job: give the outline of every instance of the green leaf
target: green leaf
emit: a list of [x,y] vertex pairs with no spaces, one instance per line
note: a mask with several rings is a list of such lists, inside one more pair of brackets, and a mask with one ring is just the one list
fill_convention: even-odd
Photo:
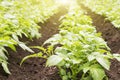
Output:
[[13,39],[17,41],[19,41],[18,36],[14,34],[12,34]]
[[51,45],[55,45],[59,43],[57,42],[62,38],[60,34],[57,34],[55,35],[49,39],[44,42],[44,44],[51,43]]
[[13,44],[9,44],[8,47],[9,47],[14,51],[16,51],[16,49],[14,45]]
[[66,54],[68,52],[62,47],[57,47],[55,50],[55,52],[59,52],[60,53]]
[[8,51],[3,47],[1,47],[1,51],[2,49],[4,53],[5,52],[7,55],[8,53]]
[[32,46],[29,48],[35,48],[41,50],[45,53],[46,53],[46,49],[44,47],[38,46]]
[[62,58],[57,55],[53,55],[49,57],[46,63],[47,66],[52,66],[57,65],[64,59]]
[[84,74],[88,72],[90,68],[90,62],[86,63],[84,63],[84,64],[80,66],[79,71],[83,70]]
[[5,60],[7,60],[8,59],[3,50],[0,49],[0,57]]
[[87,73],[89,71],[90,67],[85,67],[83,70],[84,73]]
[[66,70],[61,68],[60,69],[60,74],[62,75],[66,75]]
[[66,75],[62,77],[62,80],[68,80],[68,76]]
[[87,57],[89,61],[91,61],[95,59],[95,56],[91,54],[92,55],[90,55]]
[[113,54],[113,57],[117,59],[119,62],[120,60],[120,54]]
[[2,66],[6,73],[11,74],[8,68],[7,63],[8,62],[2,62]]
[[102,79],[106,76],[104,70],[105,69],[103,69],[98,65],[93,65],[90,70],[91,75],[93,79],[94,80],[104,80]]
[[34,54],[29,55],[23,58],[20,64],[21,66],[22,64],[25,60],[26,60],[30,58],[37,57],[42,57],[43,55],[41,52],[40,53]]
[[109,59],[102,57],[97,57],[96,59],[105,69],[109,70],[110,66],[110,62]]
[[21,48],[28,51],[32,53],[34,53],[34,51],[28,47],[23,43],[19,43],[21,44],[18,44]]
[[88,76],[81,79],[82,80],[93,80],[91,76]]

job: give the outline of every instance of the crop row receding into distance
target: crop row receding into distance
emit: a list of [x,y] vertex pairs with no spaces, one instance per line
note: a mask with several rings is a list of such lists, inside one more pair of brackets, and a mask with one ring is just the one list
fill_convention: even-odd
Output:
[[[91,9],[92,11],[105,17],[106,17],[106,19],[110,20],[113,25],[117,28],[120,28],[120,15],[119,17],[120,13],[120,0],[85,0],[80,2],[82,3],[87,7]],[[81,0],[77,0],[79,1]]]
[[[59,26],[60,32],[49,39],[41,46],[35,46],[32,48],[37,48],[41,50],[39,53],[26,56],[22,61],[23,62],[27,59],[33,57],[41,57],[47,59],[46,65],[49,66],[57,66],[59,70],[59,73],[62,79],[63,80],[69,80],[69,79],[73,80],[77,80],[78,78],[82,80],[104,80],[102,79],[108,80],[108,79],[105,73],[104,69],[109,70],[110,66],[110,59],[116,58],[116,59],[120,61],[120,55],[118,54],[113,54],[113,56],[110,52],[110,50],[106,43],[102,38],[100,33],[97,33],[95,28],[96,27],[92,26],[92,19],[88,16],[84,14],[87,13],[83,11],[85,10],[82,10],[75,1],[70,5],[70,6],[68,14],[65,15],[64,18],[61,19],[61,25]],[[43,47],[46,43],[50,43],[51,45],[50,44],[46,50],[44,47]],[[53,47],[56,45],[62,45],[57,47],[54,49]],[[79,73],[83,75],[78,77],[77,76]]]
[[16,51],[15,45],[18,45],[25,50],[26,50],[33,53],[34,51],[27,47],[25,43],[20,41],[19,38],[22,38],[23,35],[28,38],[32,40],[32,38],[38,38],[42,35],[39,33],[40,25],[39,27],[37,23],[39,22],[43,23],[45,21],[51,16],[55,13],[57,12],[57,10],[58,6],[53,4],[56,4],[52,1],[54,0],[43,0],[45,1],[37,0],[0,0],[0,62],[2,65],[2,66],[6,73],[10,74],[10,72],[7,65],[8,64],[7,59],[8,61],[7,55],[8,57],[9,51],[8,53],[5,47],[8,47],[15,51]]

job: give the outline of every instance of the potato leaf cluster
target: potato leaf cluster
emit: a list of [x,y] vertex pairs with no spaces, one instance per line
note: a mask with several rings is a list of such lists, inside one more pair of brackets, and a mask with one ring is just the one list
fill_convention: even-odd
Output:
[[[37,0],[0,0],[0,62],[2,65],[6,73],[10,74],[10,70],[9,72],[7,65],[8,64],[7,59],[8,52],[7,51],[5,48],[6,47],[8,47],[15,51],[16,51],[15,45],[18,45],[25,50],[30,51],[28,52],[33,52],[30,48],[26,46],[26,44],[20,41],[19,38],[22,38],[23,35],[30,39],[34,38],[38,38],[42,35],[39,32],[40,26],[38,26],[39,21],[41,23],[42,23],[48,19],[51,16],[55,13],[57,12],[57,5],[52,5],[55,4],[52,0],[43,0],[45,1]],[[51,5],[50,3],[51,1]]]

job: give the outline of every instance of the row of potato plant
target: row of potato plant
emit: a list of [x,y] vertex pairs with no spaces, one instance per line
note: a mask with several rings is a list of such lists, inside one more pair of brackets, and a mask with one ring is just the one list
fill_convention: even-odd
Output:
[[62,78],[62,80],[78,80],[78,79],[77,75],[81,74],[83,75],[79,77],[80,80],[100,80],[107,79],[104,70],[105,69],[109,70],[110,66],[110,61],[108,60],[114,57],[110,54],[110,50],[107,46],[106,43],[101,37],[100,33],[96,33],[96,31],[94,27],[92,26],[92,22],[91,18],[83,14],[85,13],[80,9],[76,9],[74,10],[69,12],[65,17],[66,18],[62,20],[62,24],[60,26],[60,30],[59,34],[54,35],[54,36],[45,42],[45,44],[47,43],[51,43],[52,46],[59,44],[63,45],[62,46],[55,49],[54,54],[49,57],[48,57],[46,65],[49,66],[57,66],[60,71],[60,75]]
[[117,28],[120,28],[120,15],[119,17],[120,13],[119,14],[120,10],[120,0],[85,0],[81,2],[83,3],[83,4],[88,7],[94,12],[98,14],[102,15],[106,17],[106,19],[110,20],[113,25]]
[[39,38],[41,36],[39,32],[39,31],[40,26],[36,23],[40,22],[43,23],[45,21],[52,15],[57,12],[57,5],[52,5],[55,4],[52,0],[43,0],[45,1],[37,0],[0,0],[0,62],[2,65],[2,66],[6,73],[10,74],[10,72],[7,66],[8,62],[7,63],[8,58],[7,57],[8,53],[5,47],[9,47],[13,50],[16,51],[15,45],[18,45],[25,50],[29,51],[30,52],[35,52],[30,49],[30,48],[26,46],[26,44],[20,41],[19,38],[22,38],[23,35],[30,39],[35,38]]
[[[41,50],[41,52],[34,54],[26,56],[22,61],[21,64],[27,59],[33,57],[41,57],[47,59],[46,66],[55,66],[59,69],[59,73],[62,79],[63,80],[108,80],[104,70],[109,70],[110,66],[110,59],[116,58],[117,59],[120,61],[120,55],[116,54],[112,55],[110,52],[110,50],[106,43],[102,38],[100,33],[97,33],[95,27],[92,26],[92,21],[90,17],[84,14],[85,12],[76,4],[73,5],[75,6],[70,7],[69,13],[64,16],[65,17],[61,19],[61,25],[59,26],[60,32],[49,39],[43,44],[43,46],[33,46],[33,48],[37,48]],[[46,44],[50,44],[46,49],[43,47]],[[55,49],[54,46],[57,46]]]

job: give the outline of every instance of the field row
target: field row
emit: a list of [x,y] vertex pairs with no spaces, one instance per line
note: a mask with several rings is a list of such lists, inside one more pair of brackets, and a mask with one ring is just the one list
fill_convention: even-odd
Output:
[[38,38],[42,35],[39,33],[40,25],[39,27],[37,23],[42,23],[48,19],[51,16],[55,13],[57,12],[57,10],[58,6],[53,4],[56,4],[50,0],[38,1],[40,0],[0,0],[0,55],[0,62],[2,65],[4,69],[7,73],[10,73],[7,67],[7,58],[6,53],[8,53],[5,47],[9,47],[13,50],[16,51],[15,45],[18,45],[25,50],[27,50],[31,52],[33,52],[30,48],[26,46],[26,44],[20,41],[19,38],[22,38],[23,35],[30,39],[34,38]]
[[120,10],[120,0],[86,0],[82,1],[83,4],[89,8],[94,12],[98,14],[103,15],[105,18],[106,16],[106,19],[110,20],[113,25],[117,28],[120,28],[120,15],[119,17],[120,13],[119,14]]

